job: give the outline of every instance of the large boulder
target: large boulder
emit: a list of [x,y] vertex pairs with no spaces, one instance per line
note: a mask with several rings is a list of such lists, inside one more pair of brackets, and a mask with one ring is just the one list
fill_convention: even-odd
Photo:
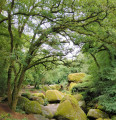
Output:
[[31,101],[25,104],[25,112],[27,113],[38,114],[42,114],[42,112],[41,105],[36,101]]
[[80,120],[87,120],[87,116],[86,115],[83,111],[79,106],[78,102],[73,96],[69,95],[65,95],[58,107],[57,110],[57,112],[55,114],[55,118],[58,120],[77,120],[75,119]]
[[69,82],[76,82],[74,83],[82,82],[82,79],[87,75],[84,73],[71,73],[73,74],[69,74],[68,77]]
[[109,118],[108,114],[107,114],[104,112],[98,109],[90,109],[87,115],[88,117],[93,118],[97,118],[95,119],[102,118]]
[[18,102],[18,106],[26,112],[26,113],[31,114],[31,113],[34,114],[39,114],[45,116],[47,118],[52,118],[53,116],[52,112],[47,108],[45,106],[41,105],[36,101],[31,101],[28,99],[24,97],[19,97]]
[[46,93],[46,97],[49,102],[58,102],[63,98],[64,94],[61,92],[57,90],[47,90]]
[[22,96],[18,98],[18,102],[17,105],[23,110],[25,110],[25,105],[31,101],[25,97],[22,97]]
[[40,114],[42,114],[42,111],[41,106],[38,102],[34,101],[30,101],[30,100],[24,97],[19,97],[18,102],[18,106],[22,109],[27,113]]

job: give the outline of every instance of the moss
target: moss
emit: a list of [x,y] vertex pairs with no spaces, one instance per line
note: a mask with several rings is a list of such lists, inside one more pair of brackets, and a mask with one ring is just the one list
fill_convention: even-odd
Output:
[[38,97],[38,101],[36,102],[38,102],[43,105],[44,105],[44,99],[43,99],[40,97]]
[[25,104],[25,112],[28,113],[38,114],[42,114],[42,110],[40,104],[38,102],[34,101],[31,101]]
[[55,84],[54,85],[50,85],[50,88],[53,90],[60,90],[61,89],[61,85]]
[[100,105],[99,106],[98,104],[97,109],[104,110],[104,106]]
[[44,99],[41,97],[35,97],[34,95],[33,100],[34,101],[36,101],[40,104],[44,105]]
[[61,102],[58,108],[56,114],[55,112],[55,117],[60,120],[60,118],[62,118],[70,120],[76,120],[74,119],[83,120],[87,120],[86,114],[82,111],[78,104],[77,100],[72,96],[71,95],[68,95],[64,96],[64,97]]
[[25,105],[29,102],[31,101],[25,97],[22,97],[22,96],[18,98],[18,104],[17,102],[18,107],[19,107],[24,110],[25,109]]
[[31,98],[31,94],[27,92],[25,93],[23,93],[20,95],[29,99]]
[[83,100],[83,96],[80,94],[75,94],[77,95],[72,95],[74,96],[76,100],[81,101]]
[[46,92],[46,97],[49,102],[58,101],[59,100],[60,101],[63,97],[64,96],[63,93],[57,90],[49,90],[47,91]]
[[82,82],[82,80],[85,76],[87,74],[83,73],[73,73],[68,75],[68,79],[71,83],[71,81],[74,82]]
[[50,86],[46,85],[43,85],[41,89],[44,91],[51,90]]
[[97,118],[108,118],[109,116],[104,112],[98,109],[90,109],[87,115],[88,117]]
[[32,93],[32,96],[41,97],[44,99],[45,97],[46,96],[42,93]]
[[116,115],[115,115],[111,117],[113,119],[111,120],[116,120]]
[[72,82],[71,82],[68,89],[69,89],[70,92],[73,88],[73,87],[77,85],[76,83]]

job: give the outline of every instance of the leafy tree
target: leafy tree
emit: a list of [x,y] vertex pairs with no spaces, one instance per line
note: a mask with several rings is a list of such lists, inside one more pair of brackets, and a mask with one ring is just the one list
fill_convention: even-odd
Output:
[[68,74],[77,72],[77,68],[75,66],[75,68],[67,66],[61,65],[58,66],[46,72],[44,76],[44,83],[51,84],[67,84],[68,83],[68,79],[67,78]]
[[[64,44],[68,42],[68,37],[76,44],[82,44],[83,48],[88,50],[92,44],[94,46],[99,41],[99,48],[103,42],[109,43],[111,40],[111,45],[115,42],[114,38],[115,38],[114,30],[113,29],[109,36],[109,31],[108,26],[106,26],[107,22],[109,24],[110,17],[113,16],[112,11],[114,11],[115,1],[113,0],[110,2],[107,0],[99,0],[99,2],[96,0],[80,0],[82,1],[74,0],[67,1],[65,0],[49,0],[51,1],[43,0],[39,0],[41,1],[35,0],[7,0],[5,5],[3,5],[2,10],[8,14],[3,14],[0,18],[0,25],[3,30],[3,24],[6,24],[7,32],[9,36],[8,39],[9,41],[8,46],[10,46],[9,51],[9,59],[8,78],[7,82],[8,94],[8,101],[10,106],[12,110],[15,110],[18,98],[18,94],[25,76],[27,70],[37,65],[44,64],[52,62],[53,64],[57,62],[55,61],[61,60],[65,53],[64,50]],[[62,40],[59,36],[62,36],[66,39]],[[13,81],[13,87],[11,87],[11,81]],[[113,35],[112,40],[108,37]],[[105,37],[107,39],[104,41]]]

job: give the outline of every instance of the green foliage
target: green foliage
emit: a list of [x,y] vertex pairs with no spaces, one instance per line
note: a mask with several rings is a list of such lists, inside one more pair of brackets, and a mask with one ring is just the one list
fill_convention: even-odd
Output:
[[[80,62],[80,64],[74,64],[78,67],[78,71],[89,73],[92,77],[91,79],[94,83],[88,92],[94,93],[94,98],[104,95],[106,90],[108,95],[109,94],[114,91],[107,88],[115,88],[114,83],[116,79],[116,68],[115,64],[116,58],[116,32],[115,28],[116,26],[115,22],[116,18],[116,10],[114,9],[116,6],[116,0],[98,0],[79,0],[68,0],[70,1],[62,0],[49,0],[51,1],[43,0],[19,0],[15,1],[7,0],[8,1],[2,0],[0,2],[0,64],[0,91],[6,91],[6,86],[7,78],[9,78],[9,83],[11,87],[11,91],[15,90],[15,86],[17,86],[19,90],[21,87],[21,83],[28,84],[28,83],[32,84],[34,83],[35,87],[39,88],[38,84],[43,83],[52,84],[59,83],[63,83],[67,82],[67,75],[72,72],[77,72],[77,68],[70,67],[69,68],[62,66],[55,68],[54,69],[53,64],[59,63],[56,61],[62,60],[64,55],[70,51],[64,49],[65,43],[70,43],[70,40],[75,44],[80,46],[83,53],[87,54],[83,56],[80,55],[75,62]],[[53,69],[47,73],[45,69],[50,69],[53,68]],[[13,94],[11,92],[11,98],[14,98]],[[35,71],[34,68],[35,66],[38,66]],[[10,72],[10,66],[12,70]]]
[[48,73],[47,71],[44,77],[45,83],[48,84],[60,84],[58,83],[62,84],[66,84],[68,82],[67,78],[68,74],[72,73],[77,72],[77,68],[62,66],[64,65],[62,65],[58,66],[59,67],[52,69],[54,70],[50,70]]
[[44,100],[44,106],[47,106],[49,103],[46,97]]
[[[99,66],[97,65],[95,60],[92,56],[88,54],[89,58],[90,59],[86,59],[86,55],[85,58],[86,62],[83,63],[86,65],[81,65],[82,69],[81,70],[85,69],[82,67],[88,65],[87,69],[88,71],[88,72],[91,76],[89,81],[78,84],[74,89],[73,87],[73,91],[78,91],[84,93],[83,95],[84,95],[86,102],[88,102],[92,100],[94,100],[98,101],[99,104],[103,106],[104,110],[111,113],[116,113],[116,107],[115,109],[116,101],[116,91],[115,93],[116,86],[115,81],[116,83],[116,65],[115,58],[116,54],[115,54],[116,49],[112,47],[112,49],[110,45],[107,45],[108,49],[109,50],[102,51],[97,53],[96,51],[95,55],[96,59]],[[88,88],[84,90],[83,88]]]
[[[1,114],[0,115],[0,119],[3,120],[20,120],[18,119],[10,118],[12,117],[11,114],[7,113],[3,113]],[[29,120],[26,118],[22,118],[24,119],[19,119],[22,120]]]
[[90,79],[92,78],[91,75],[86,75],[84,78],[82,83],[77,83],[77,85],[75,85],[71,90],[72,95],[73,94],[80,93],[85,96],[86,96],[86,93],[89,88],[92,87],[93,81]]
[[9,113],[4,113],[0,114],[0,119],[4,119],[11,116]]

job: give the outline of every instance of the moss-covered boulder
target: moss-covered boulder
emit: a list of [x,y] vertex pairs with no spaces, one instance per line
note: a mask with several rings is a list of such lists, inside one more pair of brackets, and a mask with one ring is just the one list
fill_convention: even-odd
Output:
[[75,119],[80,120],[87,120],[87,116],[86,115],[83,111],[79,106],[78,102],[77,101],[73,96],[69,95],[65,95],[63,99],[62,99],[60,104],[59,105],[57,109],[57,112],[55,114],[55,118],[58,120],[77,120]]
[[76,82],[74,83],[82,82],[82,79],[87,75],[84,73],[71,73],[73,74],[69,74],[68,77],[69,82]]
[[22,109],[27,113],[40,114],[42,114],[42,111],[41,106],[38,102],[34,101],[30,101],[30,100],[24,97],[19,97],[18,102],[18,106]]
[[23,110],[25,110],[25,105],[29,103],[30,101],[28,98],[24,97],[23,98],[22,96],[18,98],[18,100],[17,105]]
[[57,84],[53,84],[55,85],[49,85],[49,87],[53,90],[60,90],[61,89],[61,85]]
[[72,90],[73,88],[73,87],[77,85],[77,83],[71,82],[68,88],[70,92]]
[[88,117],[93,118],[98,118],[96,119],[101,118],[109,118],[108,114],[107,114],[104,112],[98,109],[90,109],[87,115]]
[[43,93],[33,93],[30,95],[37,97],[42,97],[44,100],[45,96]]
[[42,109],[40,104],[36,101],[31,101],[25,104],[25,112],[27,113],[38,114],[42,114]]
[[50,90],[46,91],[46,97],[49,102],[57,102],[61,100],[63,98],[64,94],[61,92],[57,90]]

